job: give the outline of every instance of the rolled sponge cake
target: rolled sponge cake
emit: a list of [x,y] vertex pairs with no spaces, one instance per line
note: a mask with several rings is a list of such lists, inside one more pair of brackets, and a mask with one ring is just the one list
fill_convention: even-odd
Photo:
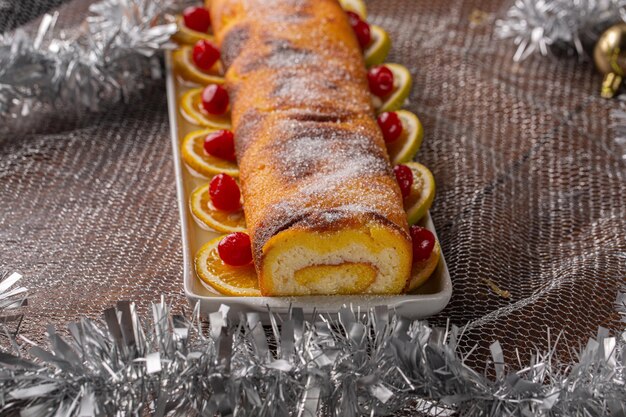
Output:
[[401,193],[394,177],[381,133],[376,123],[367,83],[365,64],[358,43],[343,11],[336,0],[211,0],[209,5],[217,41],[220,45],[226,72],[226,86],[231,98],[231,113],[244,202],[245,216],[252,242],[254,261],[262,294],[271,296],[325,294],[393,294],[403,292],[411,272],[412,250]]

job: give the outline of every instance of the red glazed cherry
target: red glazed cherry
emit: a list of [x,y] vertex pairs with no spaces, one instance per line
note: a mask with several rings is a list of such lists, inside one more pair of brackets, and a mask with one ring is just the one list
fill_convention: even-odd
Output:
[[212,43],[206,40],[199,40],[195,45],[193,49],[192,55],[195,65],[199,68],[204,71],[210,70],[213,66],[220,58],[220,52],[218,48]]
[[410,234],[412,239],[413,253],[413,261],[416,262],[425,260],[429,258],[433,250],[435,243],[435,238],[432,232],[426,229],[416,225],[410,227]]
[[210,155],[230,161],[235,161],[234,136],[230,130],[220,130],[213,132],[206,136],[204,142],[204,150]]
[[240,192],[239,187],[234,179],[226,174],[222,173],[215,176],[210,182],[209,193],[212,204],[219,210],[226,211],[236,211],[241,207],[240,200]]
[[202,106],[209,114],[220,115],[226,112],[229,102],[229,97],[227,91],[221,86],[217,84],[208,84],[202,92]]
[[394,79],[393,73],[386,66],[382,65],[371,68],[368,72],[368,80],[370,91],[374,94],[380,97],[383,97],[391,93],[393,89]]
[[378,116],[377,121],[379,126],[382,131],[385,143],[390,143],[396,141],[401,135],[403,130],[403,126],[401,121],[397,113],[393,112],[383,112]]
[[400,164],[395,166],[393,170],[402,193],[403,198],[406,198],[411,192],[411,187],[413,183],[413,174],[410,168],[405,165]]
[[347,13],[349,22],[351,26],[354,31],[360,45],[362,49],[366,48],[371,42],[371,37],[370,28],[369,24],[361,19],[360,16],[353,12],[348,11]]
[[371,43],[371,37],[370,28],[369,24],[362,20],[352,27],[358,40],[360,46],[363,50]]
[[211,21],[210,14],[208,10],[202,7],[187,7],[183,12],[183,18],[185,26],[195,31],[206,33],[211,25]]
[[353,26],[358,22],[362,20],[360,16],[356,13],[351,11],[346,11],[346,14],[348,18],[350,25]]
[[249,264],[252,260],[251,242],[249,236],[245,233],[239,232],[235,232],[224,237],[218,245],[218,254],[224,263],[233,266],[241,266]]

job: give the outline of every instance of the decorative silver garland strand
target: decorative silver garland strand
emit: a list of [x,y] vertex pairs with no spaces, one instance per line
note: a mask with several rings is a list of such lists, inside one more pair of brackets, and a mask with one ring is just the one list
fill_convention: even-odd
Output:
[[164,21],[165,11],[176,4],[179,0],[104,0],[90,5],[90,15],[79,29],[70,33],[55,30],[58,13],[44,16],[34,37],[19,28],[14,34],[0,35],[0,133],[5,133],[33,123],[31,116],[35,113],[59,111],[80,113],[85,110],[98,110],[106,103],[112,103],[128,99],[131,94],[144,88],[150,80],[161,77],[161,70],[156,51],[170,46],[170,37],[176,30],[176,24]]
[[[19,320],[23,316],[16,310],[27,304],[26,303],[27,289],[17,285],[23,276],[16,272],[9,274],[4,272],[0,272],[0,326],[3,326],[7,323]],[[6,327],[0,327],[6,334]]]
[[512,38],[517,46],[514,61],[521,61],[534,53],[539,52],[543,55],[547,55],[551,48],[557,47],[566,51],[571,50],[580,56],[584,56],[585,45],[596,40],[600,34],[602,29],[618,21],[620,17],[626,21],[626,0],[515,0],[514,4],[507,10],[504,17],[496,22],[496,34],[502,38]]
[[[59,415],[78,416],[143,415],[146,411],[156,416],[172,415],[295,416],[314,416],[320,413],[336,416],[388,415],[400,409],[419,411],[432,415],[495,416],[623,416],[626,412],[626,328],[618,339],[602,328],[579,354],[577,364],[560,363],[554,348],[544,352],[537,352],[526,367],[513,372],[505,365],[502,349],[497,341],[491,347],[495,376],[491,378],[469,368],[456,351],[463,332],[453,325],[445,329],[431,327],[424,322],[408,320],[381,306],[362,313],[345,307],[338,314],[304,317],[302,310],[294,308],[285,320],[270,311],[271,335],[262,327],[258,313],[241,315],[231,322],[226,305],[204,318],[195,308],[190,319],[174,313],[163,299],[152,306],[152,321],[143,321],[132,302],[118,302],[117,307],[104,310],[104,322],[83,319],[68,326],[71,337],[62,337],[52,328],[48,329],[49,350],[34,345],[29,352],[32,362],[15,352],[0,352],[0,414],[20,411],[21,416]],[[626,294],[620,291],[615,305],[626,323]]]

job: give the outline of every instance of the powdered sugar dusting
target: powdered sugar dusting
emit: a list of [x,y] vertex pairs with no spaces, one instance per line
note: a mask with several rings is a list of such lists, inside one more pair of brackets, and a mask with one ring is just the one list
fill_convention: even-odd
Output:
[[273,40],[268,42],[271,47],[271,52],[265,59],[265,64],[271,68],[282,68],[292,66],[297,66],[305,64],[310,64],[316,62],[316,55],[311,51],[301,48],[294,47],[288,40]]
[[297,68],[280,71],[280,80],[274,84],[272,95],[276,100],[277,106],[283,106],[287,108],[307,108],[319,110],[327,109],[339,118],[348,114],[363,114],[371,111],[369,97],[363,95],[361,87],[354,79],[354,75],[350,73],[343,68],[330,71],[327,67],[323,69],[315,65],[309,65],[307,69]]
[[277,7],[281,7],[290,6],[296,8],[296,10],[302,9],[311,4],[309,0],[248,0],[248,5],[251,11],[254,12],[260,10],[267,10],[271,11]]
[[303,184],[299,191],[304,197],[311,196],[330,190],[336,184],[344,183],[363,176],[382,175],[388,174],[388,164],[382,151],[370,135],[362,131],[352,131],[346,129],[339,124],[330,122],[305,122],[294,120],[287,120],[278,124],[275,128],[281,130],[281,137],[275,149],[277,162],[283,175],[291,181]]
[[227,67],[231,65],[236,57],[238,56],[250,37],[250,29],[248,25],[245,24],[239,25],[233,27],[225,34],[221,44],[221,59],[223,64]]
[[256,70],[268,68],[277,69],[313,64],[320,61],[319,57],[313,52],[304,48],[295,47],[288,39],[279,39],[266,35],[266,30],[261,38],[263,42],[255,48],[247,50],[240,58],[241,62],[239,66],[239,71],[240,75],[246,74]]

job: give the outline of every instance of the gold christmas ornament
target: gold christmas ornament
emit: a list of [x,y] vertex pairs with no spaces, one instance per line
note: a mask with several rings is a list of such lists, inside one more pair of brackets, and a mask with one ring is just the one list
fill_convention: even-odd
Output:
[[601,96],[605,98],[612,98],[617,92],[626,73],[626,23],[619,23],[608,28],[601,36],[595,46],[594,51],[594,60],[597,68],[605,77],[602,85]]

